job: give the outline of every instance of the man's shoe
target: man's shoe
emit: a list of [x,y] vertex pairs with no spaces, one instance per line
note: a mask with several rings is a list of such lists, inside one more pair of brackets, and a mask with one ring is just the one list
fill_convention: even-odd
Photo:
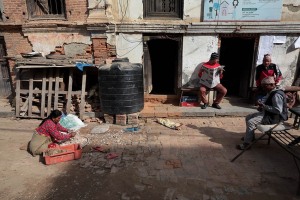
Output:
[[217,109],[221,109],[221,107],[217,104],[213,103],[212,106],[212,107]]
[[201,109],[206,109],[208,107],[208,103],[204,103],[201,107]]
[[249,145],[249,143],[243,143],[238,145],[235,147],[239,150],[245,150]]

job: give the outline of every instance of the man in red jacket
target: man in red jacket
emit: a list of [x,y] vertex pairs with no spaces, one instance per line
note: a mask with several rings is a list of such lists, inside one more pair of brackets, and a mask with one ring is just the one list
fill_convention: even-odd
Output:
[[198,75],[200,79],[200,96],[201,100],[204,104],[200,107],[203,109],[206,109],[208,105],[208,101],[206,97],[207,91],[209,89],[213,89],[217,91],[217,95],[215,100],[213,102],[212,107],[219,109],[222,109],[219,105],[226,94],[227,93],[227,89],[220,83],[220,80],[223,76],[223,69],[218,62],[219,62],[219,55],[215,52],[211,54],[210,60],[202,65],[201,67]]
[[264,96],[266,95],[261,85],[261,82],[264,78],[269,77],[274,77],[275,81],[275,83],[277,86],[282,79],[282,74],[277,64],[272,63],[271,56],[270,54],[265,54],[263,58],[263,62],[262,64],[257,66],[256,68],[256,72],[255,79],[257,88],[255,92],[255,96],[256,100],[260,99]]

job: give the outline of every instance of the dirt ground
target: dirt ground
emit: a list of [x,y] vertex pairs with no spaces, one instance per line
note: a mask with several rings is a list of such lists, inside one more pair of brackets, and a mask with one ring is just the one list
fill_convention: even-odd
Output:
[[[22,200],[37,199],[78,199],[139,200],[161,200],[183,200],[252,199],[298,199],[295,195],[297,184],[298,174],[292,159],[274,144],[270,147],[260,143],[255,149],[248,152],[234,163],[228,161],[239,152],[233,148],[235,142],[239,142],[244,129],[243,118],[203,119],[182,119],[177,121],[184,124],[182,130],[176,131],[160,125],[150,120],[141,122],[139,131],[133,132],[124,132],[125,126],[110,125],[108,132],[91,134],[91,130],[100,124],[91,123],[80,130],[80,135],[89,138],[89,145],[84,147],[82,159],[50,165],[45,165],[42,157],[32,157],[26,150],[20,150],[31,138],[33,129],[39,124],[40,120],[19,120],[3,118],[0,121],[0,183],[0,199],[18,199]],[[91,149],[96,146],[106,147],[112,153],[116,153],[119,157],[112,159],[106,159],[107,153],[98,152]]]

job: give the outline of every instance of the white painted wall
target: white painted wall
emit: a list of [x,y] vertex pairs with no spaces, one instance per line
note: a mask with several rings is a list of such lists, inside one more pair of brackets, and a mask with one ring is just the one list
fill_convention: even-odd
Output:
[[189,82],[189,84],[194,84],[198,79],[198,75],[199,67],[197,67],[200,63],[208,61],[212,52],[217,52],[218,48],[218,40],[217,36],[184,36],[183,39],[182,65],[182,85],[183,85]]
[[124,34],[120,33],[120,34],[116,36],[116,43],[117,57],[119,58],[123,58],[128,57],[130,62],[133,63],[144,63],[142,62],[143,52],[143,41],[142,34]]

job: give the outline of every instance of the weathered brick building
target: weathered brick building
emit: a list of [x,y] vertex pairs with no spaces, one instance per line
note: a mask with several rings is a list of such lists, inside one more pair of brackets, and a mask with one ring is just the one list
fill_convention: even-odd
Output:
[[[196,66],[200,63],[206,61],[211,53],[215,51],[220,53],[220,63],[225,65],[226,69],[223,84],[229,89],[228,95],[247,97],[250,89],[254,84],[255,66],[259,64],[264,53],[270,53],[275,63],[279,64],[284,76],[283,85],[299,85],[299,70],[300,3],[296,0],[264,0],[264,6],[259,7],[261,2],[257,0],[234,0],[230,1],[222,0],[166,0],[162,1],[140,0],[121,1],[113,0],[80,0],[76,1],[66,0],[3,0],[0,4],[1,13],[0,38],[2,53],[1,58],[3,71],[7,62],[10,78],[13,88],[12,93],[15,95],[17,66],[33,64],[22,59],[21,53],[39,52],[44,56],[51,55],[52,60],[66,59],[69,64],[79,60],[83,60],[98,65],[105,63],[116,57],[128,57],[131,63],[142,63],[144,67],[144,81],[145,95],[150,98],[156,95],[165,95],[169,97],[177,97],[179,89],[183,84],[193,83],[196,73]],[[87,73],[87,92],[97,83],[97,76],[95,71]],[[6,83],[1,85],[2,89],[9,87]],[[48,60],[45,66],[50,65]]]

